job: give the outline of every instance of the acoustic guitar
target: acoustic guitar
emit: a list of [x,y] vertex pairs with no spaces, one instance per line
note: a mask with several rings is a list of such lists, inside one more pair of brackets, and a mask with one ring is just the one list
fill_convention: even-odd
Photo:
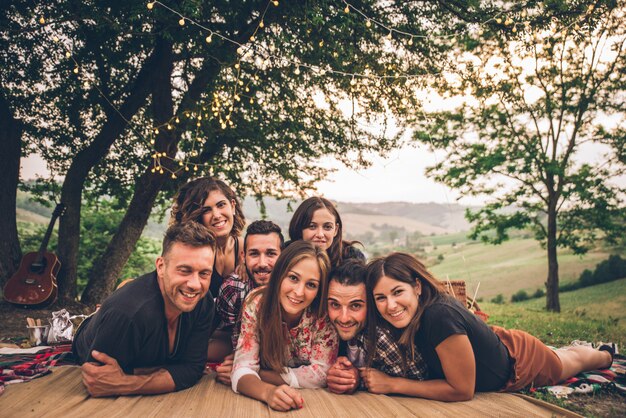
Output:
[[19,268],[7,282],[4,288],[4,299],[8,302],[26,307],[41,307],[51,304],[56,300],[58,293],[56,278],[61,265],[56,255],[46,250],[57,218],[64,215],[66,206],[59,202],[55,208],[50,222],[38,252],[27,253],[23,256]]

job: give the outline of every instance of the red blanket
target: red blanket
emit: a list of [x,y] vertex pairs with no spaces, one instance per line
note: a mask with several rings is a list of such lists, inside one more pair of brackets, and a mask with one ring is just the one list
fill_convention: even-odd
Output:
[[4,385],[28,381],[38,377],[43,376],[49,373],[51,367],[67,364],[75,364],[71,352],[71,344],[65,344],[56,346],[36,354],[30,354],[0,355],[0,394],[4,393]]

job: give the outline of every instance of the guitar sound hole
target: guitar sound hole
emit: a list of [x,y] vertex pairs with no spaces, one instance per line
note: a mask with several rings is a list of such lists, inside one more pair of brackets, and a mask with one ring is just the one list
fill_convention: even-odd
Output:
[[30,265],[30,271],[33,273],[41,273],[45,270],[46,266],[47,263],[45,259],[40,263],[34,263]]

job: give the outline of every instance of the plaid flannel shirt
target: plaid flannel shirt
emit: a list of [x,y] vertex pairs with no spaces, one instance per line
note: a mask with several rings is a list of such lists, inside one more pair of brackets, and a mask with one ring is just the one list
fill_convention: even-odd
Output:
[[[417,380],[426,380],[428,376],[427,366],[420,353],[415,349],[415,359],[407,359],[405,364],[403,364],[403,352],[401,348],[387,329],[379,327],[377,327],[376,352],[371,367],[381,371],[393,377],[402,377]],[[362,349],[365,357],[367,357],[366,348],[367,332],[364,330],[351,341],[351,345],[356,345]]]
[[232,330],[231,340],[233,348],[237,346],[237,341],[239,336],[240,318],[243,303],[248,294],[256,287],[256,283],[250,278],[244,278],[232,273],[226,278],[221,286],[216,299],[216,313],[220,319],[220,323],[217,329],[228,330]]

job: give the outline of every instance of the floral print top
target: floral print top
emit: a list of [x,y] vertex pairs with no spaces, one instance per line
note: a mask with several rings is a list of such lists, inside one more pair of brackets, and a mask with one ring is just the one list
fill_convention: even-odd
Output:
[[[287,385],[296,388],[318,388],[326,386],[326,378],[328,370],[337,358],[338,346],[338,334],[327,316],[318,319],[309,307],[304,312],[297,326],[289,329],[283,324],[288,337],[288,344],[285,348],[287,352],[288,364],[281,376]],[[231,376],[232,388],[236,393],[239,379],[245,375],[252,374],[257,376],[260,369],[259,358],[259,338],[257,330],[257,316],[261,295],[252,294],[245,302],[241,322],[240,335],[237,344]]]

